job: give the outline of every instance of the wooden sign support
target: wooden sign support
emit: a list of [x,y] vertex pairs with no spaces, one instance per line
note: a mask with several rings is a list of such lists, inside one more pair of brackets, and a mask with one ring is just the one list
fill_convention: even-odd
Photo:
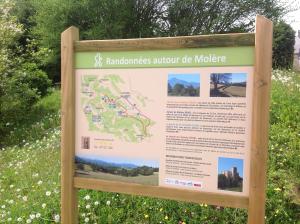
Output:
[[[192,202],[248,209],[248,224],[263,224],[265,215],[266,168],[267,164],[268,135],[269,113],[269,97],[271,81],[272,47],[272,22],[262,16],[256,16],[256,33],[212,35],[184,37],[164,38],[155,38],[120,40],[86,41],[79,41],[79,30],[75,27],[70,27],[62,33],[61,40],[61,57],[62,93],[61,128],[62,132],[61,141],[61,222],[64,224],[71,224],[78,223],[77,206],[77,189],[80,188],[148,196]],[[249,197],[224,194],[220,193],[211,193],[186,190],[156,186],[147,186],[130,183],[124,183],[94,179],[84,178],[75,176],[74,166],[75,148],[75,84],[74,61],[74,53],[81,51],[111,51],[134,50],[173,49],[183,48],[216,47],[223,47],[226,46],[255,46],[254,81],[253,88],[251,141],[250,180]]]

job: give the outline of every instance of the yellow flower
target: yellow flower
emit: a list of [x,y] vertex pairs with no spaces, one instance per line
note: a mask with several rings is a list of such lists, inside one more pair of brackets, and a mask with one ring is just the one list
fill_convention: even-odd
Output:
[[281,188],[274,188],[275,191],[281,191]]
[[165,220],[169,219],[168,218],[167,214],[165,217]]
[[163,210],[163,208],[160,208],[160,212],[164,211]]
[[147,219],[149,216],[150,215],[146,214],[143,216]]

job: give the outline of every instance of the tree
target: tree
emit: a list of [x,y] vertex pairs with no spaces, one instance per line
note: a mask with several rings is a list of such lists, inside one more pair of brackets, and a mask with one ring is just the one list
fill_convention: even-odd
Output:
[[168,95],[170,95],[171,94],[173,90],[171,85],[168,83]]
[[48,76],[33,63],[29,62],[26,57],[24,57],[20,50],[18,43],[19,38],[23,35],[24,31],[23,25],[19,23],[17,19],[13,14],[14,3],[10,1],[0,1],[0,72],[1,76],[0,83],[0,145],[1,148],[1,138],[4,138],[9,131],[16,127],[16,125],[24,121],[32,105],[42,96],[46,95],[49,86],[51,82],[48,78]]
[[59,81],[60,75],[60,34],[68,27],[72,25],[77,26],[80,30],[80,39],[101,39],[132,38],[162,36],[170,36],[236,32],[245,32],[253,29],[254,22],[256,14],[261,14],[266,16],[271,19],[277,19],[286,12],[280,0],[213,0],[209,1],[205,0],[103,0],[91,0],[87,1],[73,0],[66,1],[56,0],[45,0],[41,1],[29,0],[19,0],[22,1],[30,1],[35,12],[31,18],[36,24],[31,31],[39,39],[41,46],[52,50],[51,57],[48,58],[48,65],[46,68],[48,72],[55,81]]
[[218,88],[218,84],[227,84],[229,83],[231,79],[231,75],[227,73],[215,73],[211,74],[211,82],[212,82],[214,86],[214,90],[217,90]]
[[173,94],[171,95],[179,96],[177,95],[182,95],[182,91],[184,90],[184,85],[178,83],[177,82],[173,88]]
[[291,68],[293,65],[294,50],[295,40],[295,32],[290,25],[289,25],[282,21],[278,22],[280,23],[275,24],[274,29],[274,31],[273,36],[274,34],[273,43],[273,63],[272,63],[274,68]]
[[246,32],[252,30],[254,25],[255,15],[258,14],[264,15],[269,18],[275,20],[285,13],[287,9],[285,7],[279,0],[267,0],[263,1],[259,0],[213,0],[209,1],[203,0],[168,0],[167,9],[168,7],[167,26],[165,30],[168,36],[170,36],[204,34],[215,33],[240,32]]
[[92,0],[86,1],[72,0],[68,1],[54,0],[35,1],[31,0],[33,5],[36,10],[36,14],[31,18],[36,22],[36,26],[32,29],[35,36],[39,37],[40,44],[44,47],[54,50],[49,58],[47,71],[55,81],[59,81],[60,75],[60,34],[68,27],[73,25],[79,28],[80,32],[80,38],[84,40],[87,39],[105,39],[128,38],[151,37],[159,33],[161,19],[165,10],[164,4],[164,0]]

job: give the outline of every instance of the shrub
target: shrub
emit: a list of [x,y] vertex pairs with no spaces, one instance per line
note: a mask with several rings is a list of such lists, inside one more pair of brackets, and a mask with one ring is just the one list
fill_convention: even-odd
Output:
[[0,112],[0,134],[2,138],[11,131],[13,127],[14,127],[20,123],[25,121],[28,117],[29,112],[31,108],[41,97],[46,95],[51,84],[51,82],[43,71],[39,70],[35,64],[29,63],[24,63],[19,70],[18,68],[13,74],[3,76],[0,82],[0,105],[1,103]]
[[273,68],[291,68],[293,64],[294,45],[295,43],[295,32],[290,25],[286,24],[286,23],[282,21],[274,25],[273,52]]
[[43,71],[39,69],[35,63],[24,63],[21,68],[17,75],[12,78],[17,80],[16,81],[23,83],[27,83],[29,88],[33,90],[36,90],[38,95],[42,97],[46,95],[49,87],[51,86],[51,82],[48,78],[47,74]]

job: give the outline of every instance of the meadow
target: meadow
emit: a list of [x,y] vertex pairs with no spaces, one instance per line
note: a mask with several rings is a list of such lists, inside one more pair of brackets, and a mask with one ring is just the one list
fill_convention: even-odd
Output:
[[[50,94],[43,98],[35,105],[22,124],[11,128],[0,150],[0,223],[60,223],[60,217],[60,95],[58,90],[52,90]],[[270,112],[270,123],[267,196],[265,221],[269,224],[299,224],[300,216],[300,73],[289,71],[274,70],[272,77],[272,96]],[[87,190],[78,190],[79,199],[78,206],[80,223],[121,224],[137,223],[144,224],[154,224],[158,223],[167,224],[246,224],[247,216],[246,210],[219,207],[202,204],[189,203],[113,193],[99,192]]]

